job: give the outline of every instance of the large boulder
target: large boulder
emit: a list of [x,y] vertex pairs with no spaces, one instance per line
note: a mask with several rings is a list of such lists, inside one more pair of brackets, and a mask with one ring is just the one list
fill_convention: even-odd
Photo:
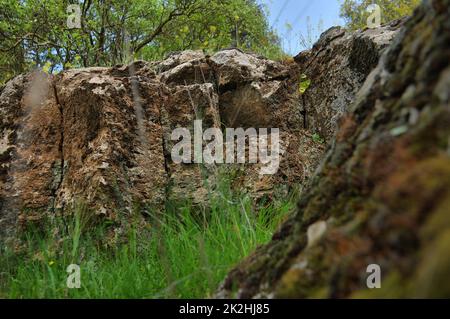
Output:
[[[286,298],[345,297],[450,297],[450,256],[448,248],[450,241],[450,25],[450,0],[426,0],[415,12],[383,55],[376,68],[372,71],[342,120],[325,158],[303,194],[296,213],[283,224],[270,243],[259,248],[228,275],[217,296],[248,298],[263,297]],[[366,282],[368,276],[378,265],[381,270],[381,289],[368,289]]]
[[305,115],[305,124],[307,128],[327,141],[331,140],[336,130],[336,125],[340,117],[347,111],[349,106],[368,75],[378,63],[379,58],[383,51],[396,35],[405,20],[401,19],[377,28],[369,29],[353,32],[348,31],[340,27],[334,27],[323,33],[318,41],[311,50],[305,51],[295,57],[300,69],[299,73],[300,80],[308,83],[305,87],[305,91],[301,98],[301,108]]
[[[129,219],[140,215],[144,223],[147,215],[164,210],[167,203],[189,202],[196,206],[207,208],[208,197],[214,190],[219,171],[217,165],[175,164],[170,155],[175,142],[170,139],[174,129],[183,127],[193,133],[195,120],[203,120],[203,128],[231,128],[280,129],[280,168],[273,175],[261,175],[261,164],[232,165],[233,187],[249,193],[256,203],[272,199],[275,193],[285,195],[294,186],[303,185],[314,172],[324,152],[325,144],[315,135],[325,126],[330,134],[338,113],[333,111],[337,100],[343,109],[347,107],[344,102],[351,101],[385,44],[371,45],[374,38],[387,42],[396,30],[395,26],[381,27],[382,37],[374,30],[341,35],[342,30],[329,30],[314,49],[295,61],[278,62],[236,49],[227,49],[210,56],[200,51],[173,52],[162,61],[151,62],[137,61],[131,64],[109,68],[92,68],[69,70],[51,76],[38,72],[22,75],[9,82],[0,90],[0,237],[11,237],[15,230],[32,222],[39,225],[56,216],[65,216],[76,203],[82,202],[93,211],[94,215],[107,220],[114,228],[114,235],[121,232]],[[367,47],[373,64],[352,70],[350,61]],[[299,91],[303,72],[312,78],[311,86],[303,93]],[[325,99],[315,109],[308,101],[317,102],[322,93]],[[337,85],[345,80],[353,82],[350,89]],[[330,68],[337,61],[347,61],[337,68]],[[340,39],[329,39],[337,31]],[[305,68],[305,59],[310,61],[311,67]]]
[[[171,150],[176,141],[171,141],[171,134],[175,128],[188,128],[193,135],[194,120],[203,120],[203,129],[232,127],[280,128],[289,141],[307,140],[308,152],[298,155],[306,158],[304,163],[298,163],[298,157],[286,156],[294,164],[288,168],[284,162],[276,178],[265,178],[254,170],[250,174],[239,168],[234,186],[248,191],[256,200],[271,193],[282,178],[289,179],[291,184],[300,183],[312,171],[324,147],[314,142],[306,132],[302,132],[303,118],[298,111],[299,103],[298,97],[289,77],[289,66],[236,50],[227,50],[210,57],[199,51],[173,53],[164,61],[148,63],[140,61],[124,66],[67,70],[57,75],[48,75],[38,71],[15,78],[2,88],[0,99],[1,124],[0,147],[1,172],[0,189],[0,237],[12,237],[15,231],[31,223],[41,225],[56,216],[65,216],[76,203],[84,203],[96,216],[107,220],[120,234],[128,219],[163,211],[167,202],[189,202],[197,206],[207,206],[208,196],[214,189],[217,167],[195,164],[175,164],[171,157]],[[289,149],[299,152],[303,149],[293,142]],[[230,122],[230,109],[240,121]]]

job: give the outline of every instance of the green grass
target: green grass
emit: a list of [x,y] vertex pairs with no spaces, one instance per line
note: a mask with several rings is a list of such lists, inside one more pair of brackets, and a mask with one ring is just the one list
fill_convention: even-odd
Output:
[[[274,203],[255,211],[251,200],[245,195],[234,194],[228,186],[219,188],[211,198],[208,212],[193,208],[189,205],[176,205],[167,208],[165,213],[154,218],[145,232],[139,227],[130,226],[121,243],[107,248],[104,241],[107,231],[104,227],[94,227],[87,222],[87,210],[80,206],[75,209],[69,222],[67,217],[63,226],[59,226],[55,233],[55,227],[48,227],[47,231],[30,231],[25,234],[26,251],[18,254],[4,248],[0,257],[0,297],[7,298],[206,298],[212,296],[229,270],[255,249],[257,245],[267,242],[280,222],[293,210],[295,200],[291,199]],[[78,264],[81,268],[81,289],[68,289],[66,283],[68,274],[65,270],[69,264]],[[53,224],[62,222],[54,219]]]

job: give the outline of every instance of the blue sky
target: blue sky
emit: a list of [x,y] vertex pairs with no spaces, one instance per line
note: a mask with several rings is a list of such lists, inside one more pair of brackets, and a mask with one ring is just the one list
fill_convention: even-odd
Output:
[[[320,36],[320,31],[324,31],[332,26],[345,24],[339,16],[341,0],[259,0],[259,3],[266,5],[269,11],[269,22],[277,31],[282,39],[283,48],[289,53],[294,55],[306,48],[301,45],[300,37],[300,33],[306,37],[308,33],[308,17],[313,30],[312,34],[314,38]],[[285,23],[289,23],[293,28],[290,32]],[[323,25],[318,31],[320,22]]]

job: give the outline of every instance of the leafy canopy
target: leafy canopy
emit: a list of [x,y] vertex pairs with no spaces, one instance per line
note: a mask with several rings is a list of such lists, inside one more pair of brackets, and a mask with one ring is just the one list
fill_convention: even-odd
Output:
[[[202,49],[210,52],[233,46],[260,53],[273,58],[284,55],[279,45],[279,40],[268,24],[264,10],[255,0],[80,0],[76,1],[58,0],[0,0],[0,83],[13,76],[35,67],[44,67],[51,72],[73,67],[108,66],[127,62],[134,58],[149,60],[159,59],[169,52],[190,49]],[[79,5],[81,13],[81,28],[69,28],[67,22],[72,12],[67,10],[70,3]]]
[[348,27],[353,30],[360,29],[364,29],[367,25],[367,19],[371,13],[366,10],[371,4],[378,4],[381,9],[381,23],[385,23],[411,14],[414,9],[420,4],[421,0],[344,0],[344,1],[341,7],[341,17],[345,20]]

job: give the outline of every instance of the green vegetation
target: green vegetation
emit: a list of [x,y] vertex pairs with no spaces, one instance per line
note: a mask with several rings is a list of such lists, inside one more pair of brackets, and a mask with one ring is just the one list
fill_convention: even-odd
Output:
[[299,89],[299,93],[302,94],[304,94],[308,88],[309,88],[311,84],[311,80],[308,78],[306,74],[302,74],[300,77]]
[[[81,205],[75,208],[71,218],[59,219],[47,223],[48,227],[45,231],[37,230],[25,233],[24,248],[20,254],[6,249],[0,253],[0,297],[15,298],[190,298],[211,297],[230,269],[255,249],[257,245],[268,242],[276,228],[295,206],[294,196],[287,200],[264,206],[256,211],[250,198],[243,194],[234,194],[229,186],[229,182],[225,180],[210,199],[210,210],[201,212],[187,204],[168,207],[165,213],[154,216],[144,228],[137,221],[121,234],[114,245],[107,244],[108,230],[104,227],[94,226],[87,216],[93,216]],[[69,264],[78,264],[81,268],[81,289],[68,289],[66,284],[68,276],[66,269]]]
[[341,17],[345,20],[348,27],[353,30],[359,29],[363,29],[367,27],[367,19],[371,13],[366,10],[371,4],[378,4],[381,9],[381,23],[385,23],[411,14],[414,9],[420,4],[421,0],[348,0],[344,0],[344,1],[341,7]]
[[[281,49],[281,42],[275,31],[269,26],[266,7],[255,0],[94,0],[79,0],[75,1],[63,0],[0,0],[0,72],[0,84],[17,75],[37,67],[53,72],[75,67],[108,66],[125,63],[132,59],[155,60],[163,58],[169,52],[191,49],[198,49],[211,53],[227,47],[236,47],[261,54],[271,59],[282,59],[288,56]],[[413,8],[417,6],[420,0],[344,0],[341,9],[341,15],[351,29],[365,28],[368,14],[365,9],[372,3],[378,3],[382,9],[382,23],[411,13]],[[302,47],[309,48],[323,30],[321,21],[316,31],[313,27],[307,18],[307,36],[299,35]],[[68,7],[72,4],[78,5],[79,11]],[[291,33],[293,27],[288,24],[288,32],[285,36]],[[75,28],[71,23],[78,24]]]
[[325,143],[325,139],[320,136],[320,135],[316,133],[314,134],[313,134],[312,138],[315,143],[317,143],[324,144]]
[[[77,1],[57,0],[0,0],[0,83],[14,76],[35,67],[46,68],[51,72],[73,67],[110,66],[128,62],[131,58],[149,60],[161,59],[169,52],[190,49],[200,49],[211,52],[232,46],[259,53],[271,58],[283,56],[278,37],[269,27],[263,7],[254,0],[109,0],[81,0]],[[68,9],[69,4],[79,4],[80,20],[71,18],[78,12]],[[79,28],[72,28],[72,22],[76,25],[79,20]]]

